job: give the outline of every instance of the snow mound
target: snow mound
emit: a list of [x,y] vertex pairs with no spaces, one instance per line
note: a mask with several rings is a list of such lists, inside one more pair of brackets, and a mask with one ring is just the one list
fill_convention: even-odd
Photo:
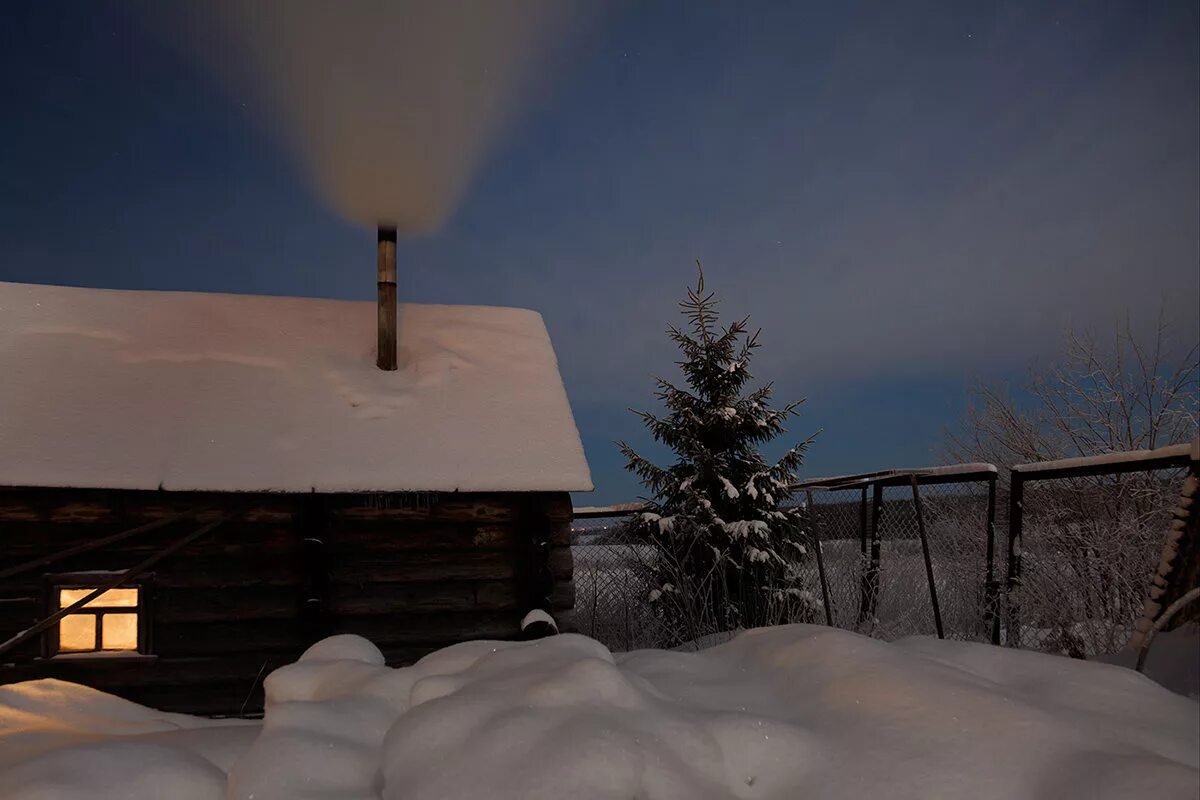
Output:
[[157,711],[87,687],[52,679],[0,686],[0,797],[4,800],[104,800],[169,797],[179,800],[201,800],[224,797],[227,771],[260,733],[258,725],[237,720],[215,720]]
[[[1165,688],[1195,700],[1200,700],[1200,624],[1192,622],[1173,630],[1158,634],[1153,642],[1144,666],[1144,672]],[[1116,654],[1097,656],[1093,660],[1132,668],[1136,665],[1138,652],[1127,650]]]
[[86,744],[49,752],[5,772],[1,797],[17,800],[69,800],[86,796],[90,800],[126,800],[130,798],[168,797],[172,800],[221,800],[225,796],[226,774],[207,760],[184,749],[158,744],[133,741],[113,741],[97,744]]
[[[700,652],[641,651],[615,656],[594,640],[570,633],[529,642],[469,642],[438,651],[407,669],[382,666],[371,643],[349,635],[326,640],[266,679],[267,710],[260,733],[229,769],[225,797],[249,800],[324,798],[378,799],[529,798],[700,800],[739,798],[1111,798],[1139,796],[1194,798],[1200,785],[1198,706],[1126,668],[976,644],[916,638],[887,643],[820,626],[797,625],[748,631]],[[69,746],[11,764],[0,776],[0,798],[103,798],[104,758],[131,766],[152,761],[160,789],[130,779],[126,797],[212,797],[213,763],[186,741],[170,756],[140,742],[131,748],[130,724],[174,725],[171,715],[133,711],[117,702],[108,742]],[[36,683],[12,686],[0,707],[0,726],[30,735],[44,717],[26,718]],[[192,735],[226,736],[230,727],[186,731]],[[80,714],[98,732],[95,703]],[[68,703],[56,705],[66,718],[75,714]],[[41,688],[68,692],[69,684]],[[181,791],[163,794],[177,780]]]

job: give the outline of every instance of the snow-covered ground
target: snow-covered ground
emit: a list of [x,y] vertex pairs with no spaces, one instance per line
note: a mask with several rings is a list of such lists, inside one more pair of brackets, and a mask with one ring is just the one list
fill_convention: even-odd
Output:
[[1200,787],[1200,706],[1125,668],[985,645],[920,638],[884,642],[825,627],[800,625],[751,631],[699,652],[637,651],[615,657],[594,640],[570,634],[527,643],[471,642],[440,650],[410,668],[388,669],[375,646],[353,635],[330,638],[266,679],[267,713],[261,725],[219,722],[156,712],[74,685],[49,680],[0,687],[0,799],[193,799],[418,798],[647,798],[712,800],[730,798],[1195,798]]

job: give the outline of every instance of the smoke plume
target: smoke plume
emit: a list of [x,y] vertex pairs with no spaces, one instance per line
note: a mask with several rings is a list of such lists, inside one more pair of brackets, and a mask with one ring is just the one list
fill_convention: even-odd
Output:
[[323,197],[345,218],[365,226],[387,221],[407,233],[432,232],[452,212],[484,155],[521,107],[546,88],[546,76],[562,70],[556,62],[566,57],[569,42],[594,16],[581,0],[430,0],[273,1],[199,0],[165,11],[150,12],[228,85],[260,121],[292,148]]

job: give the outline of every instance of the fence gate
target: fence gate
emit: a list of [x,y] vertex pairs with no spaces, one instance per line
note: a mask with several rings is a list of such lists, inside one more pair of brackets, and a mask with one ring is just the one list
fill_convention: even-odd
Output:
[[977,641],[999,641],[999,584],[996,572],[996,538],[995,533],[997,469],[991,464],[967,464],[944,467],[879,472],[804,481],[798,488],[812,498],[810,524],[822,547],[833,625],[886,639],[922,634]]

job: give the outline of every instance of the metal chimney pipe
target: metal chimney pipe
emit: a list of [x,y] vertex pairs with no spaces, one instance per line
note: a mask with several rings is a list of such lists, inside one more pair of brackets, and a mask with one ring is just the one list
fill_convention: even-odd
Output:
[[396,258],[396,227],[380,224],[378,228],[377,259],[378,325],[377,366],[383,370],[397,370],[397,323]]

